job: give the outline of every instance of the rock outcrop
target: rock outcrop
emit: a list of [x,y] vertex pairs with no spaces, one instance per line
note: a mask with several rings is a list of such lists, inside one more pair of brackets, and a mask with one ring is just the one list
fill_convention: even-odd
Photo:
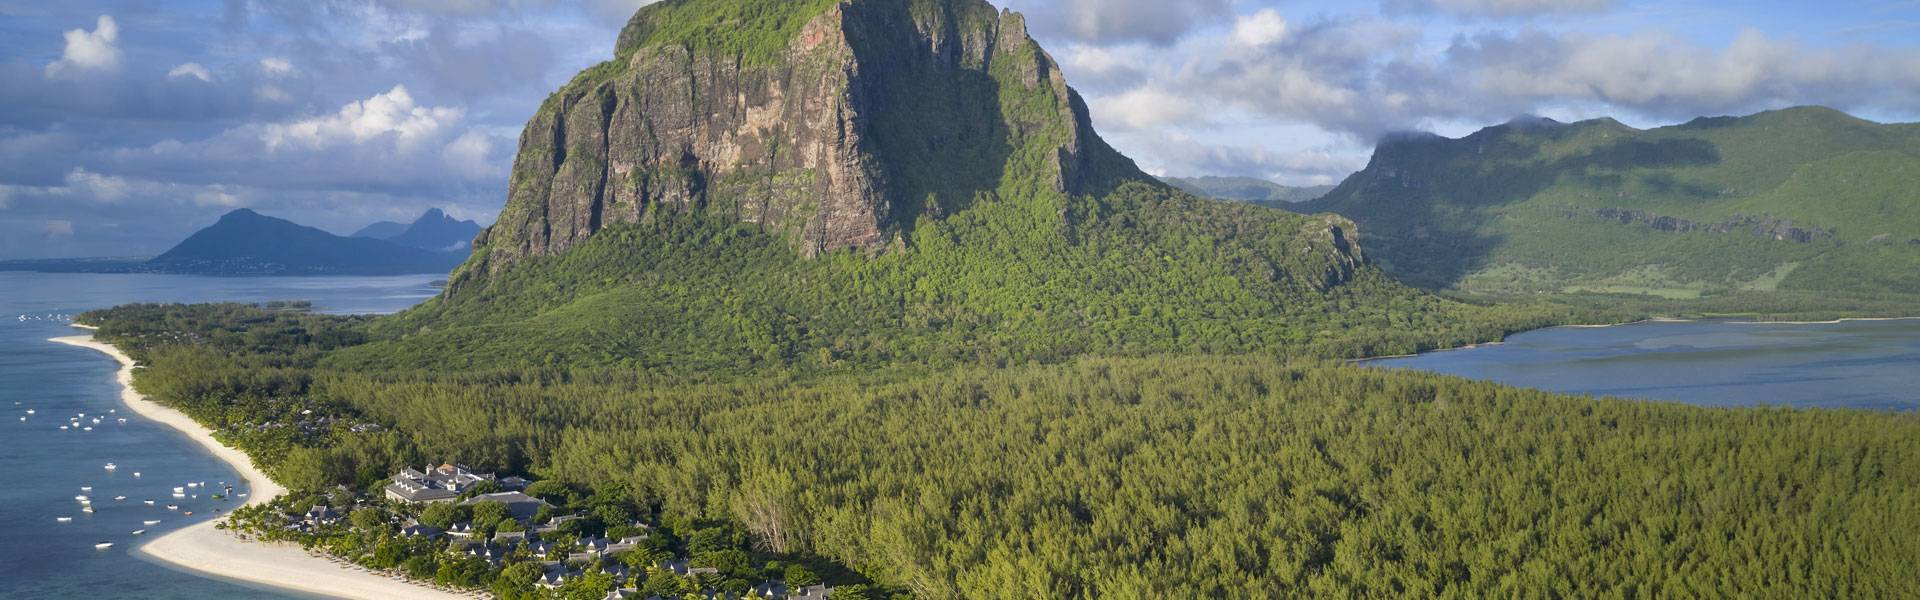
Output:
[[585,72],[545,102],[523,132],[506,205],[497,223],[477,239],[475,256],[454,280],[497,271],[525,258],[560,254],[612,224],[645,221],[663,210],[725,213],[789,239],[805,254],[886,247],[907,234],[916,218],[945,214],[981,199],[1046,193],[1098,194],[1122,181],[1147,177],[1094,133],[1083,101],[1067,86],[1055,62],[1028,36],[1021,15],[996,10],[982,0],[796,0],[769,7],[737,8],[735,3],[674,0],[642,8],[621,34],[616,59]]
[[1674,217],[1655,214],[1645,210],[1625,208],[1603,208],[1594,210],[1595,215],[1603,219],[1628,224],[1641,224],[1658,231],[1674,233],[1689,233],[1698,232],[1721,233],[1746,232],[1752,235],[1784,241],[1806,244],[1818,241],[1830,241],[1836,238],[1835,231],[1814,227],[1803,227],[1790,220],[1767,216],[1736,215],[1718,223],[1702,223]]

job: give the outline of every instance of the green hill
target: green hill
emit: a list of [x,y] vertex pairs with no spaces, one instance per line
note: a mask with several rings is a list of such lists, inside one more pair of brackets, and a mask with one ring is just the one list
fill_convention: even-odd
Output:
[[1677,299],[1767,295],[1838,304],[1920,292],[1920,229],[1920,127],[1871,123],[1825,108],[1797,108],[1738,118],[1699,119],[1687,124],[1640,131],[1608,119],[1569,124],[1537,120],[1492,127],[1461,139],[1415,136],[1383,141],[1370,165],[1322,199],[1302,205],[1299,210],[1336,212],[1359,222],[1371,253],[1390,274],[1419,285],[1491,294],[1605,292],[1654,295]]

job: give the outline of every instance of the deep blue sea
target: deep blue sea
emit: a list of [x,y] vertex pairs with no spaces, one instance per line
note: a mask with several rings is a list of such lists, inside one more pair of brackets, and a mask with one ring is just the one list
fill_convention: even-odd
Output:
[[[312,300],[320,311],[335,313],[385,313],[404,309],[437,293],[430,284],[444,275],[388,277],[227,278],[153,275],[45,274],[0,272],[0,449],[0,599],[132,598],[168,600],[287,598],[292,596],[181,573],[136,558],[129,553],[142,539],[129,534],[144,528],[150,537],[214,515],[212,509],[232,508],[193,488],[200,498],[173,499],[172,487],[203,481],[210,485],[236,481],[237,475],[179,433],[119,409],[115,361],[95,351],[47,342],[49,338],[83,334],[57,317],[133,302],[184,302]],[[81,412],[92,431],[58,429]],[[90,496],[97,513],[84,514],[76,495]],[[163,508],[169,503],[196,514],[189,518]],[[98,542],[114,542],[110,550],[95,550]],[[102,467],[110,461],[119,467],[110,473]],[[58,524],[57,517],[73,517],[72,523]],[[162,520],[160,525],[144,526],[144,520]],[[141,503],[155,498],[155,508]]]
[[1504,344],[1369,362],[1374,366],[1423,370],[1558,392],[1677,402],[1720,407],[1761,405],[1806,408],[1912,411],[1920,407],[1920,319],[1809,324],[1767,324],[1720,321],[1654,322],[1604,328],[1556,328],[1514,335]]

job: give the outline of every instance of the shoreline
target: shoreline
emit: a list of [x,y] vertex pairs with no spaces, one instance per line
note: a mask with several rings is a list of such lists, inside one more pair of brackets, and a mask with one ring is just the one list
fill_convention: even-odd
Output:
[[[1737,319],[1653,317],[1629,322],[1593,325],[1557,325],[1513,333],[1505,337],[1559,329],[1604,329],[1637,325],[1712,322],[1720,322],[1733,325],[1828,325],[1861,322],[1920,321],[1920,317],[1869,317],[1843,318],[1826,321],[1764,321],[1748,319]],[[1413,358],[1442,353],[1472,350],[1504,345],[1507,341],[1503,340],[1408,354],[1349,359],[1348,363],[1358,365],[1379,361]]]
[[[447,592],[364,571],[355,570],[311,554],[297,545],[246,541],[216,526],[223,519],[210,519],[161,535],[133,549],[133,556],[196,575],[320,597],[377,600],[396,598],[470,600],[472,596]],[[120,364],[116,377],[121,389],[121,402],[135,414],[176,430],[237,472],[241,482],[248,486],[249,499],[242,506],[261,505],[288,492],[268,477],[244,453],[220,443],[210,430],[178,410],[150,401],[132,388],[134,361],[117,348],[86,335],[54,338],[48,341],[102,352]],[[75,328],[94,329],[80,324]]]

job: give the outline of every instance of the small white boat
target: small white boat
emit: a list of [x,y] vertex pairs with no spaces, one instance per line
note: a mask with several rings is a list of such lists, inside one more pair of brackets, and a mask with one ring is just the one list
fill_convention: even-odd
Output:
[[59,427],[60,430],[68,430],[71,428],[68,426],[63,426],[65,425]]
[[170,511],[175,511],[179,510],[178,505],[169,504],[165,508]]
[[150,506],[156,505],[155,504],[155,500],[149,499],[147,499],[143,501],[145,505]]
[[186,487],[191,488],[196,488],[200,486],[200,484],[198,483],[188,483]]
[[[83,502],[89,500],[89,497],[85,495],[78,495],[73,498],[77,501],[81,501]],[[91,491],[89,490],[82,490],[85,491]]]
[[175,492],[177,493],[172,494],[172,498],[178,499],[185,498],[187,494]]
[[100,543],[96,543],[94,547],[98,550],[106,550],[112,548],[114,544],[107,542]]
[[71,523],[74,519],[71,517],[57,517],[56,520],[59,523]]
[[248,496],[248,494],[246,493],[241,493],[236,495],[236,497],[241,497],[243,498]]
[[27,409],[26,414],[30,415],[34,415],[36,414],[36,410],[32,409]]
[[117,470],[117,466],[113,463],[109,463],[104,466],[104,468],[109,471]]
[[126,424],[129,420],[125,418],[118,418],[117,421],[120,424]]
[[94,508],[90,506],[84,506],[82,510],[84,513],[91,514],[95,512]]
[[110,409],[109,413],[117,413],[117,409]]
[[143,524],[150,527],[161,523],[161,520],[144,520]]
[[185,488],[181,487],[174,487],[172,491],[176,494],[181,494],[185,492]]
[[131,475],[136,478],[142,477],[140,472],[135,472]]
[[89,486],[83,486],[80,488],[82,492],[91,492],[93,491],[93,487]]
[[78,502],[83,506],[91,506],[91,500],[83,499]]
[[[82,430],[86,432],[89,432],[93,430],[93,428],[89,426],[87,427],[83,427]],[[108,470],[112,470],[110,467]]]
[[114,499],[117,502],[124,501],[126,500],[126,496],[122,495],[118,496],[115,496]]
[[143,529],[144,530],[136,530],[130,533],[130,535],[138,536],[143,535],[147,531]]
[[96,425],[101,423],[101,419],[99,418],[96,418],[92,419],[92,424],[96,424]]

